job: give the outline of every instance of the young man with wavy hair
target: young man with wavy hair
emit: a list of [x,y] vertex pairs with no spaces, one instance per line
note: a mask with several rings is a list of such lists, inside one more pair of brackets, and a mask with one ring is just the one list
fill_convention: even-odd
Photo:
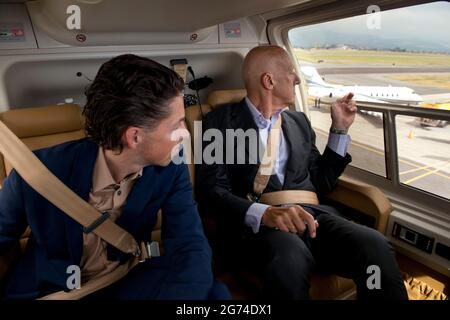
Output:
[[[107,212],[115,223],[130,233],[138,242],[150,241],[151,232],[157,220],[157,212],[162,209],[162,238],[165,254],[140,263],[119,281],[86,297],[89,298],[134,299],[194,299],[227,298],[229,294],[225,287],[214,282],[211,267],[211,251],[204,234],[192,193],[187,165],[175,165],[171,160],[172,151],[180,146],[179,132],[185,130],[183,95],[184,82],[174,71],[147,58],[126,54],[114,58],[102,65],[95,79],[86,91],[87,101],[83,113],[85,117],[87,138],[36,151],[36,156],[66,185],[100,212]],[[0,255],[17,241],[27,226],[31,225],[32,235],[25,253],[11,275],[6,296],[13,299],[35,299],[63,289],[67,291],[67,268],[72,265],[79,266],[81,271],[81,285],[112,272],[120,265],[129,260],[130,256],[119,251],[93,233],[83,233],[83,227],[58,209],[32,189],[14,170],[0,191]]]

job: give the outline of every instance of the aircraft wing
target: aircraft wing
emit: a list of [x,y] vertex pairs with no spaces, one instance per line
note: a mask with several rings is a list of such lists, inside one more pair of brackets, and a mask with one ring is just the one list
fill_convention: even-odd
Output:
[[[320,86],[310,86],[308,89],[308,95],[317,98],[340,98],[344,96],[348,93],[352,91],[347,88],[343,88]],[[380,103],[384,103],[384,101],[370,97],[366,95],[353,92],[355,95],[353,99],[357,101],[364,102]]]

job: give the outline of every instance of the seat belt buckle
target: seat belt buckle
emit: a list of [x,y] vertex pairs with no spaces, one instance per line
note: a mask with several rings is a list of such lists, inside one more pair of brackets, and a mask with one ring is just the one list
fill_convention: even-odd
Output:
[[247,195],[247,199],[253,202],[254,202],[258,203],[260,200],[262,193],[248,193]]
[[159,244],[156,240],[151,242],[142,242],[140,248],[140,250],[137,255],[139,260],[137,260],[141,263],[145,261],[154,257],[159,257],[160,255],[160,249]]
[[159,244],[157,241],[153,241],[149,243],[147,243],[147,250],[149,253],[150,257],[159,257],[160,255],[160,251]]

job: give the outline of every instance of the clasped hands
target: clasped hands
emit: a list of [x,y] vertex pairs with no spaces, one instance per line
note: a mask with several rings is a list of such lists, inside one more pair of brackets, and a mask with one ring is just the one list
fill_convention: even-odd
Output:
[[301,237],[307,228],[311,238],[316,238],[316,230],[319,226],[318,222],[314,218],[313,216],[299,205],[293,205],[286,207],[277,207],[271,206],[267,208],[263,215],[261,220],[264,225],[271,228],[277,228],[280,230],[287,232],[298,233]]

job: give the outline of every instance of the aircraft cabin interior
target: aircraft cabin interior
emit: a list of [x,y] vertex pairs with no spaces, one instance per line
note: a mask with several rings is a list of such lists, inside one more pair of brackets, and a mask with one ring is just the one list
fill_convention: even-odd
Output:
[[[385,236],[392,246],[410,300],[448,300],[450,285],[450,125],[450,41],[448,34],[449,1],[381,0],[373,6],[373,1],[325,0],[194,0],[190,1],[170,0],[0,0],[0,120],[31,152],[86,137],[83,109],[86,103],[85,91],[95,78],[101,65],[116,56],[128,53],[151,59],[177,72],[185,82],[184,95],[185,126],[192,138],[204,116],[224,105],[239,102],[247,96],[241,70],[247,53],[254,47],[276,45],[286,49],[300,82],[295,88],[295,102],[288,108],[306,115],[315,133],[317,149],[322,153],[326,149],[332,103],[352,91],[358,110],[349,132],[351,139],[348,151],[353,157],[331,192],[319,197],[320,203],[335,207],[352,221],[376,230]],[[226,284],[234,300],[251,300],[260,297],[261,281],[249,270],[229,269],[218,261],[212,245],[214,278]],[[356,287],[352,279],[312,272],[310,298],[320,300],[356,300]],[[0,291],[3,297],[9,278],[33,235],[33,228],[28,228],[13,248],[0,256]],[[8,157],[0,153],[0,191],[14,167]],[[160,211],[151,238],[163,247],[164,212]],[[190,179],[194,188],[199,183],[195,163],[188,163]],[[214,222],[203,219],[203,228],[208,239],[214,231]],[[196,150],[194,137],[187,145],[188,158]],[[424,20],[437,31],[428,35]],[[439,31],[440,21],[448,27]]]

